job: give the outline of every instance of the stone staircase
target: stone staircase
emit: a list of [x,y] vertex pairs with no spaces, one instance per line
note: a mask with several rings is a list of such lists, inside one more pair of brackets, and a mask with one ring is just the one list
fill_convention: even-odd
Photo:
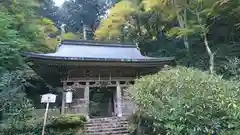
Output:
[[129,135],[128,132],[128,123],[125,117],[108,117],[106,118],[99,118],[91,119],[87,122],[85,124],[84,131],[84,135]]

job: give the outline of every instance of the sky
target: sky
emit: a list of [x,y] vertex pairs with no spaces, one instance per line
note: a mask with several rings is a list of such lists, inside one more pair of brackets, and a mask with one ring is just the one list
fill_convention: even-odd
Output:
[[54,0],[54,2],[55,2],[57,6],[61,6],[65,0]]

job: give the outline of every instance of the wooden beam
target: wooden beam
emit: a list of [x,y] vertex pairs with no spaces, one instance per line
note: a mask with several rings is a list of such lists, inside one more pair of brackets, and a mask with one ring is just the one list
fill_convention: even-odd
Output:
[[134,81],[135,77],[112,77],[111,80],[109,80],[109,77],[101,77],[101,79],[100,81],[98,77],[80,77],[78,78],[67,78],[66,80],[62,80],[62,82],[88,82],[86,81],[91,82],[102,81]]

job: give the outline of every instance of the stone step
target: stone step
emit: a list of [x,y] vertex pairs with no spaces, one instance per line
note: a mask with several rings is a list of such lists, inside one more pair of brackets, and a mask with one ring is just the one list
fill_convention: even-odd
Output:
[[108,120],[104,121],[90,121],[86,122],[86,124],[90,124],[101,123],[111,123],[122,122],[126,122],[128,120]]
[[128,122],[126,121],[121,121],[119,122],[105,122],[99,123],[101,122],[95,123],[85,123],[85,126],[94,126],[107,125],[117,125],[128,124]]
[[92,134],[86,134],[89,135],[129,135],[129,133],[94,133]]
[[107,125],[118,125],[125,124],[125,125],[129,123],[127,121],[123,121],[121,122],[109,122],[95,123],[85,123],[85,126],[94,126]]
[[104,127],[105,126],[97,127],[85,127],[85,130],[99,130],[112,129],[110,130],[115,129],[121,128],[122,129],[126,129],[129,127],[126,125],[119,125],[121,126],[116,126],[112,127],[114,126],[110,126]]
[[127,130],[127,128],[125,127],[118,127],[116,128],[109,128],[95,129],[86,129],[84,130],[90,132],[101,131],[99,132],[106,131],[114,131]]
[[85,130],[90,130],[88,131],[93,130],[102,130],[105,129],[103,130],[107,129],[111,129],[109,130],[116,129],[125,129],[129,127],[127,126],[118,126],[114,127],[111,126],[107,127],[85,127]]
[[115,122],[128,121],[126,120],[106,120],[102,121],[89,121],[85,123],[99,123],[106,122],[104,123],[109,122]]
[[126,120],[127,118],[123,116],[124,117],[110,117],[98,118],[94,118],[89,120],[92,121],[98,121],[111,120],[120,120],[118,119],[122,120]]
[[84,128],[84,134],[87,135],[128,135],[128,123],[126,118],[124,117],[110,117],[106,118],[99,118],[91,119],[87,122],[85,123]]
[[130,127],[128,125],[124,125],[114,126],[108,125],[110,126],[94,126],[90,127],[86,126],[83,128],[88,129],[99,129],[112,128],[117,128],[121,127],[125,128]]
[[97,130],[110,129],[123,128],[128,128],[128,126],[118,126],[112,127],[114,126],[109,126],[107,127],[85,127],[85,130]]
[[127,121],[124,121],[120,122],[109,122],[95,123],[85,123],[85,126],[91,127],[94,126],[107,126],[111,125],[115,126],[122,125],[128,125],[128,122]]
[[100,119],[94,120],[96,119],[91,119],[86,123],[90,123],[103,122],[114,122],[123,121],[127,121],[127,119],[114,119],[110,118],[112,119],[108,118],[110,119]]
[[129,133],[128,130],[122,130],[116,131],[118,130],[114,131],[112,130],[109,130],[105,131],[84,131],[85,135],[94,134],[98,134],[96,133],[100,134],[105,133],[109,134],[110,133],[116,133],[114,134],[119,133],[117,134],[124,133]]
[[84,135],[110,135],[115,134],[113,135],[117,134],[121,134],[121,135],[125,134],[129,134],[128,131],[105,131],[101,132],[84,132]]

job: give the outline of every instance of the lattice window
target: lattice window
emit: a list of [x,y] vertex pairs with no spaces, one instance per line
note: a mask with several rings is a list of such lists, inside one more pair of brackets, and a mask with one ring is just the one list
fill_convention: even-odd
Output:
[[84,98],[84,88],[75,88],[75,90],[73,92],[73,99],[77,99]]

